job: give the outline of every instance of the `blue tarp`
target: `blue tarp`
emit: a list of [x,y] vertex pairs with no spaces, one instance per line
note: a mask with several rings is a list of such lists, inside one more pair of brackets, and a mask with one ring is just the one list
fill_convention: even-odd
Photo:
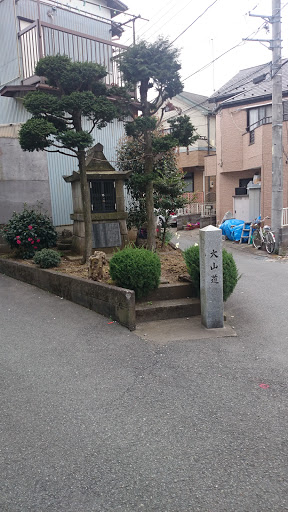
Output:
[[238,241],[240,240],[244,224],[244,221],[235,219],[231,219],[224,221],[220,226],[221,231],[222,229],[222,234],[226,236],[229,240]]

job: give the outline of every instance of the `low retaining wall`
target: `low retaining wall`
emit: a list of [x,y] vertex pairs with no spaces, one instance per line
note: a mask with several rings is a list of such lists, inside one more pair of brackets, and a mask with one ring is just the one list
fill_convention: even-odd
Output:
[[0,258],[0,273],[30,284],[50,292],[105,316],[110,317],[126,327],[132,331],[136,328],[135,319],[135,295],[134,291],[117,287],[80,278],[73,277],[50,270],[45,270],[32,266],[8,260],[4,258]]
[[200,224],[200,214],[182,214],[177,216],[177,230],[183,230],[184,228],[187,224],[188,223],[196,224],[198,221]]
[[182,231],[187,224],[187,223],[191,223],[194,224],[198,222],[200,223],[200,229],[209,225],[213,225],[216,226],[216,217],[215,215],[207,216],[202,216],[201,218],[201,214],[184,214],[182,215],[178,215],[177,218],[177,229]]
[[200,229],[201,229],[209,225],[212,225],[216,227],[216,215],[212,215],[210,216],[204,216],[200,218]]

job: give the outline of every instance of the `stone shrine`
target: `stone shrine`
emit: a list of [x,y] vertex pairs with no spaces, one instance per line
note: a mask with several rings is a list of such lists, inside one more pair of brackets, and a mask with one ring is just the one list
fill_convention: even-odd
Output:
[[[102,145],[98,142],[89,152],[86,161],[86,167],[87,179],[89,183],[92,215],[92,229],[93,249],[101,249],[108,252],[117,247],[124,247],[128,241],[127,224],[126,225],[127,214],[125,210],[124,191],[124,182],[130,175],[132,171],[121,172],[114,169],[104,155]],[[74,171],[72,175],[68,176],[63,176],[64,180],[72,185],[73,214],[70,216],[73,221],[73,237],[72,246],[75,251],[81,253],[84,251],[84,238],[85,234],[82,202],[79,172]]]

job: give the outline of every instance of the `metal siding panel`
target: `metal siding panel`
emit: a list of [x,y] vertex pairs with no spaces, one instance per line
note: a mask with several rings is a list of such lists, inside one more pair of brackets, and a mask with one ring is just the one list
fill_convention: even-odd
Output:
[[20,99],[11,98],[7,97],[0,97],[0,124],[19,123],[27,122],[25,121],[31,117],[31,116],[26,110],[23,105],[23,101]]
[[[81,15],[76,12],[65,10],[54,4],[49,5],[40,3],[40,14],[41,20],[50,23],[76,31],[86,33],[93,36],[96,34],[100,38],[111,40],[111,31],[110,33],[111,26],[107,18],[108,23]],[[17,16],[34,20],[38,18],[37,4],[35,0],[19,0],[17,4]],[[105,18],[103,12],[99,12],[99,8],[95,5],[94,14]],[[51,10],[52,5],[56,6],[56,11],[52,15]],[[47,15],[49,11],[53,17]],[[64,9],[66,6],[63,2]]]
[[[96,37],[103,38],[101,39],[111,40],[111,31],[110,33],[111,26],[110,24],[86,17],[80,15],[76,13],[68,12],[59,8],[57,10],[53,20],[53,24],[63,27],[68,28],[72,30]],[[45,11],[43,8],[41,11],[41,20],[51,23],[51,18],[47,16],[47,6]]]
[[[64,182],[63,175],[69,175],[78,170],[78,164],[77,159],[73,158],[57,153],[48,153],[48,166],[50,189],[51,194],[52,212],[53,223],[57,226],[71,224],[70,215],[73,211],[71,183]],[[124,126],[122,122],[116,120],[105,128],[101,130],[96,129],[91,133],[94,139],[94,143],[100,142],[104,148],[104,153],[106,157],[110,162],[113,167],[116,167],[116,152],[120,139],[124,134]],[[88,123],[84,121],[83,126],[84,129],[88,128]]]
[[58,226],[72,224],[70,217],[70,215],[73,211],[71,184],[64,181],[63,176],[71,174],[73,170],[78,171],[78,164],[77,159],[57,153],[48,153],[48,166],[50,190],[52,210],[52,217],[54,225]]
[[[102,129],[103,130],[94,129],[92,133],[93,139],[94,137],[95,144],[99,142],[103,145],[105,157],[106,157],[114,168],[116,166],[117,154],[117,148],[119,144],[120,139],[124,136],[125,132],[124,128],[124,124],[122,121],[114,120],[113,122],[108,124],[106,128]],[[89,129],[89,122],[83,121],[83,129]]]
[[19,79],[19,71],[18,44],[15,23],[14,1],[10,1],[0,2],[0,18],[1,22],[0,33],[0,46],[1,50],[0,55],[0,82],[1,86],[12,81],[12,80]]

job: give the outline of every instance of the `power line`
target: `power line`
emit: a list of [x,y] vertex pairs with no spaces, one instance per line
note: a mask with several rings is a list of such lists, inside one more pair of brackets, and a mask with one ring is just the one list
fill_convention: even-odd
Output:
[[[140,31],[140,36],[142,32],[142,35],[147,32],[154,26],[162,20],[164,15],[164,17],[177,5],[178,1],[174,2],[171,8],[167,10],[165,14],[163,15],[151,25],[147,28],[141,31],[141,28]],[[158,11],[157,12],[154,17],[161,12],[163,11],[164,7],[163,7]],[[166,8],[170,3],[171,5],[171,1],[165,6]],[[152,20],[153,18],[153,17],[151,18]]]
[[[190,0],[182,9],[178,10],[177,15],[181,13],[193,0]],[[161,29],[171,21],[171,18],[169,18],[165,23],[161,25]],[[149,39],[158,31],[155,32],[151,35],[147,38]]]
[[172,44],[180,37],[200,18],[215,4],[218,0],[214,0],[214,2],[207,7],[190,25],[186,28],[173,40],[171,44]]
[[256,35],[265,25],[265,23],[263,23],[258,29],[248,36],[235,45],[224,52],[208,63],[194,72],[192,74],[182,80],[184,81],[190,78],[196,74],[202,71],[211,65],[225,55],[238,47],[245,44],[245,41],[253,35]]
[[[154,26],[161,21],[161,19],[167,15],[177,4],[179,2],[175,1],[177,2],[174,2],[171,8],[166,11],[163,16],[158,19],[151,25],[147,28],[144,27],[144,31],[140,29],[140,30],[137,35],[142,37],[144,33],[145,34],[147,32]],[[163,11],[163,9],[169,5],[174,0],[170,0],[167,5],[163,7],[149,20],[151,21],[158,14]],[[128,40],[127,41],[128,43]]]
[[[261,29],[265,27],[266,23],[267,22],[263,22],[258,29],[249,35],[237,44],[234,46],[230,48],[214,59],[187,77],[182,80],[184,81],[188,79],[205,69],[211,65],[216,61],[220,59],[220,58],[228,53],[238,47],[245,44],[245,43],[251,36],[256,35]],[[282,11],[288,5],[287,1],[282,7]]]
[[[250,83],[252,77],[260,72],[266,67],[267,67],[267,63],[266,62],[263,66],[244,78],[237,85],[237,87],[240,87]],[[206,103],[207,103],[208,98],[203,101],[185,109],[181,114],[175,114],[170,117],[165,119],[164,121],[167,121],[168,119],[172,119],[179,116],[180,115],[187,113],[194,109],[202,106]],[[235,89],[235,85],[234,85],[224,91],[223,90],[223,94],[227,94]],[[257,85],[256,83],[253,87],[246,91],[244,92],[249,92],[254,89]],[[237,95],[242,93],[243,91],[242,92],[238,92],[233,96],[228,99],[231,99]],[[282,66],[286,64],[288,62],[288,58],[282,65]]]

